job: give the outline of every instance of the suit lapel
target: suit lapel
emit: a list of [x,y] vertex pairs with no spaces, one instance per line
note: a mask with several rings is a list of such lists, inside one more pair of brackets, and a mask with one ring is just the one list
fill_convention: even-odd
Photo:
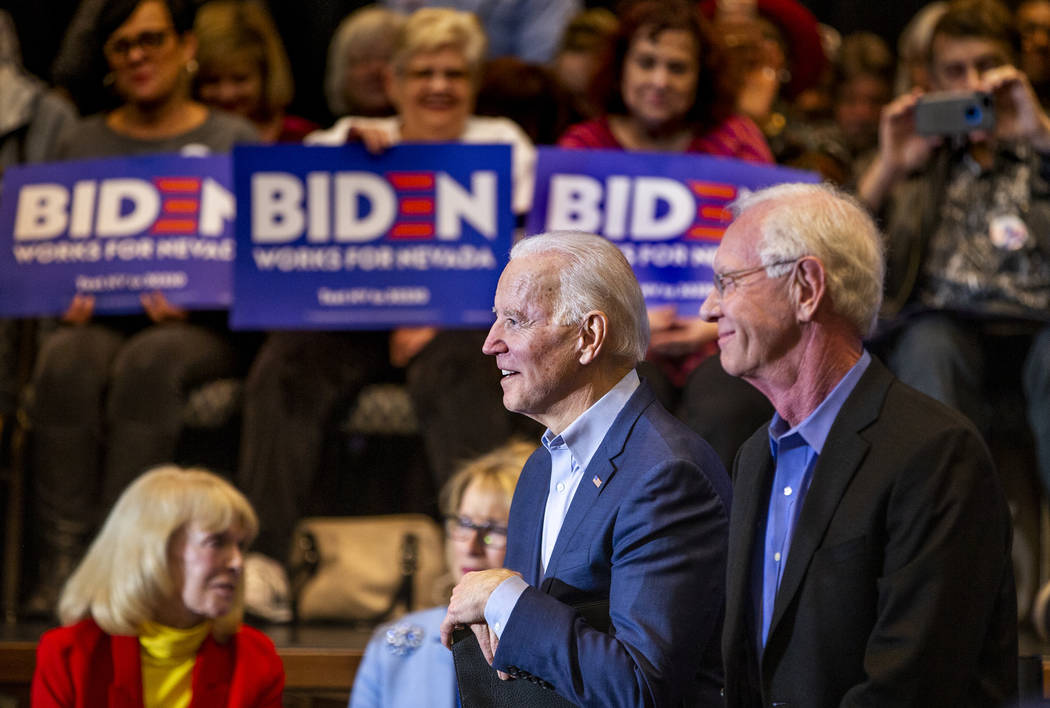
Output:
[[869,444],[858,434],[877,419],[892,377],[888,370],[873,357],[871,363],[844,404],[830,431],[824,448],[819,458],[793,535],[783,578],[777,594],[770,629],[771,637],[799,588],[814,554],[821,542],[845,491],[868,452]]
[[643,380],[617,416],[599,447],[593,455],[573,498],[557,538],[545,576],[552,577],[564,552],[571,544],[573,536],[594,503],[615,474],[617,468],[615,461],[624,451],[627,438],[641,414],[653,401],[655,397],[647,382]]
[[538,586],[542,577],[542,533],[544,513],[550,484],[551,470],[551,463],[549,453],[543,448],[543,453],[547,455],[543,469],[544,473],[537,476],[537,481],[541,483],[541,487],[535,495],[531,497],[535,502],[532,512],[528,514],[529,524],[525,537],[528,541],[528,567],[531,579],[531,584]]
[[551,465],[549,452],[541,445],[526,462],[513,497],[508,530],[508,549],[505,561],[505,567],[521,572],[527,583],[538,587],[541,579],[540,562],[543,517],[550,483]]
[[[748,624],[746,619],[751,612],[751,568],[753,560],[755,540],[761,517],[767,511],[764,502],[768,497],[768,490],[772,482],[773,465],[769,451],[767,426],[762,426],[743,447],[736,464],[730,525],[728,558],[736,560],[727,567],[727,618],[733,618],[741,625],[730,632],[746,633]],[[754,637],[748,635],[747,640],[753,642]]]
[[[598,459],[597,453],[587,468],[574,496],[560,530],[544,577],[553,577],[563,554],[570,545],[574,534],[616,469],[611,460],[604,458]],[[599,487],[591,481],[595,476],[602,481]]]

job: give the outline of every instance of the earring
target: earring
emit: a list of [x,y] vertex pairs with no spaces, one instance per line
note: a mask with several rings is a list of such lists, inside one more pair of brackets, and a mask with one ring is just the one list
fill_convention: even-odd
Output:
[[197,60],[191,58],[186,62],[185,67],[186,72],[191,76],[197,73],[199,66]]
[[114,72],[110,71],[104,75],[102,82],[103,87],[107,89],[111,88],[115,82],[115,77]]

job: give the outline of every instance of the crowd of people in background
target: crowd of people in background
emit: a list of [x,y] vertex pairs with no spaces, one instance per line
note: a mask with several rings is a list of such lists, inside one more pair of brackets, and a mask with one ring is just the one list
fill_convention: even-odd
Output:
[[[332,18],[303,9],[300,23],[284,26],[284,5],[253,0],[80,0],[45,82],[21,68],[16,28],[0,15],[0,165],[163,152],[223,152],[243,142],[361,143],[376,152],[402,141],[510,144],[513,151],[513,208],[519,218],[530,210],[536,146],[697,153],[810,169],[859,196],[889,234],[893,318],[873,342],[900,378],[969,415],[982,431],[988,429],[987,374],[1010,354],[1023,383],[1043,483],[1050,488],[1050,169],[1050,21],[1050,0],[1027,0],[1010,9],[994,0],[954,0],[926,5],[902,31],[896,48],[871,31],[841,34],[794,0],[743,2],[625,0],[611,9],[571,0],[514,3],[389,1]],[[95,316],[91,297],[77,295],[59,321],[40,323],[30,379],[21,386],[15,376],[16,333],[12,322],[0,322],[0,415],[23,410],[30,424],[35,534],[44,565],[29,607],[47,613],[111,503],[138,473],[173,458],[190,391],[215,379],[245,379],[238,469],[227,470],[260,515],[259,550],[280,560],[322,464],[322,446],[337,409],[375,380],[405,383],[422,425],[424,447],[436,490],[448,480],[460,462],[537,428],[502,409],[497,371],[481,352],[485,333],[420,327],[381,332],[270,333],[264,338],[230,332],[223,312],[185,312],[158,294],[143,295],[140,316]],[[742,442],[773,413],[765,397],[724,371],[716,353],[717,325],[655,308],[648,313],[653,338],[642,371],[665,406],[710,442],[728,468]],[[923,92],[949,89],[988,90],[1000,105],[998,131],[963,144],[914,134],[914,105]],[[315,36],[303,28],[330,20]]]

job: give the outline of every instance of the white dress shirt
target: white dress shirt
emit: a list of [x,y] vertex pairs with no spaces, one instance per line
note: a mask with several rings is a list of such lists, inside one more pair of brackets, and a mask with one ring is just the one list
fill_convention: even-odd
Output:
[[[542,529],[541,555],[542,571],[547,568],[561,528],[580,483],[584,479],[586,469],[618,415],[640,384],[637,372],[633,369],[608,392],[575,420],[559,435],[555,435],[548,429],[542,437],[542,443],[551,455],[551,476]],[[499,638],[517,601],[528,585],[521,577],[514,576],[502,582],[491,594],[485,608],[486,621]]]

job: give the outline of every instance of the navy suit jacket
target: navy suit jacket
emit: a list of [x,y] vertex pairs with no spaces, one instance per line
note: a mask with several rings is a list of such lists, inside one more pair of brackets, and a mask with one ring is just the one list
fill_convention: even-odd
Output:
[[[512,501],[506,567],[521,572],[530,587],[521,595],[503,631],[495,657],[495,667],[528,673],[553,685],[558,693],[580,706],[663,706],[720,704],[721,670],[719,639],[722,626],[730,496],[729,478],[715,452],[695,433],[668,413],[655,399],[651,388],[644,381],[620,412],[586,470],[566,516],[545,574],[540,576],[541,535],[550,478],[550,456],[545,448],[538,449],[525,465]],[[569,606],[605,600],[609,602],[609,633],[592,628]]]
[[727,707],[841,708],[861,706],[1000,707],[1015,695],[1017,660],[1016,609],[1012,568],[1010,515],[992,460],[977,431],[962,415],[902,384],[874,358],[837,416],[817,462],[793,536],[764,651],[757,653],[751,574],[754,546],[767,511],[774,470],[765,426],[740,448],[734,467],[735,503],[730,535],[724,651]]

